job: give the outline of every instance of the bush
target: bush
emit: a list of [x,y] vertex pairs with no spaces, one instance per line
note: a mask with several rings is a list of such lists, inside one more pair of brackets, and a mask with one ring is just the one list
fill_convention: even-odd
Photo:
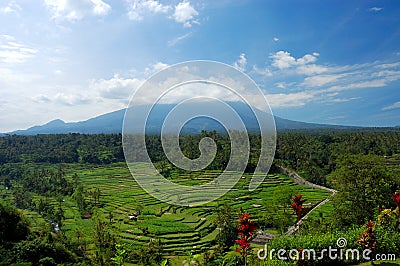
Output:
[[[313,254],[304,253],[304,256],[307,260],[307,265],[339,265],[348,262],[343,253],[343,260],[331,260],[325,251],[323,258],[319,259],[320,256],[323,249],[329,250],[329,246],[333,249],[339,249],[338,244],[338,239],[346,239],[346,244],[343,248],[343,250],[348,249],[355,249],[359,250],[360,258],[361,260],[363,248],[357,243],[358,237],[363,229],[364,228],[353,228],[344,233],[339,231],[324,233],[319,233],[318,235],[312,234],[303,235],[300,238],[296,236],[285,236],[275,239],[268,243],[268,252],[275,248],[273,255],[274,260],[278,263],[277,252],[279,249],[283,249],[287,251],[285,256],[288,256],[290,250],[298,250],[300,255],[302,249],[315,250],[316,254],[314,261]],[[335,253],[339,256],[339,252]],[[269,252],[268,254],[268,258],[270,256]]]
[[39,265],[42,266],[56,266],[57,264],[53,258],[49,257],[46,257],[39,260]]
[[389,228],[386,226],[377,226],[375,233],[376,233],[377,244],[376,245],[376,249],[378,253],[390,253],[400,255],[400,232],[397,232],[391,228]]
[[222,264],[224,266],[240,266],[244,264],[243,258],[239,253],[235,252],[229,252],[223,257]]

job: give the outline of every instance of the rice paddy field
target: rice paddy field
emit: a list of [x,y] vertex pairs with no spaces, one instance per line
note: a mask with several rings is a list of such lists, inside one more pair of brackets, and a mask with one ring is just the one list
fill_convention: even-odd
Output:
[[[72,197],[65,197],[61,203],[51,198],[52,204],[61,204],[65,212],[62,230],[68,237],[84,244],[89,252],[93,247],[94,219],[102,219],[110,225],[120,243],[125,243],[134,248],[149,242],[150,239],[160,239],[166,255],[180,255],[185,254],[189,251],[193,253],[200,253],[211,247],[218,233],[218,228],[213,222],[217,214],[216,209],[220,204],[228,203],[235,211],[240,209],[252,214],[253,219],[261,218],[271,205],[274,190],[283,185],[288,185],[304,195],[310,205],[317,204],[328,197],[330,192],[299,185],[286,176],[279,174],[269,174],[262,183],[255,191],[249,192],[248,187],[252,174],[244,174],[235,187],[222,197],[204,205],[194,207],[170,205],[155,198],[142,189],[137,183],[124,162],[102,166],[98,165],[68,164],[64,166],[67,172],[76,173],[86,190],[99,189],[100,194],[98,207],[94,208],[92,218],[83,219],[75,201]],[[184,184],[196,184],[210,181],[220,173],[216,171],[207,170],[193,175],[173,175],[171,181]],[[47,223],[38,213],[31,211],[26,211],[30,219],[36,224]],[[136,220],[131,220],[127,217],[138,211],[140,213]]]

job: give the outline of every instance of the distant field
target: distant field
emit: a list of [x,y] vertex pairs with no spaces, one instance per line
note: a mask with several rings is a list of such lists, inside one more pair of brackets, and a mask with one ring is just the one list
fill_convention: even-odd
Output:
[[[208,248],[217,235],[218,231],[213,223],[216,214],[213,212],[219,204],[228,203],[235,209],[241,209],[252,214],[254,219],[258,219],[270,207],[273,191],[279,186],[285,184],[292,186],[302,193],[309,203],[316,204],[329,196],[329,192],[298,185],[286,176],[282,175],[268,175],[259,188],[252,192],[248,192],[248,185],[251,178],[251,174],[244,174],[235,187],[220,199],[199,207],[185,207],[169,205],[154,198],[137,185],[124,162],[110,165],[101,166],[74,164],[65,164],[67,172],[75,172],[86,189],[99,188],[101,193],[100,200],[100,207],[95,209],[95,213],[105,221],[110,222],[111,213],[111,225],[121,242],[136,246],[146,243],[152,238],[160,239],[164,246],[165,253],[172,255],[184,254],[188,251],[201,252]],[[75,202],[72,198],[66,197],[62,203],[65,210],[65,219],[63,229],[67,236],[76,240],[78,234],[81,242],[86,242],[88,250],[92,249],[93,219],[82,219]],[[209,180],[218,174],[218,171],[206,171],[194,176],[180,176],[182,182],[186,184]],[[46,223],[36,212],[27,212],[35,223]],[[137,221],[129,220],[127,216],[131,214],[137,209],[142,209]],[[142,229],[148,228],[148,233],[144,235]]]

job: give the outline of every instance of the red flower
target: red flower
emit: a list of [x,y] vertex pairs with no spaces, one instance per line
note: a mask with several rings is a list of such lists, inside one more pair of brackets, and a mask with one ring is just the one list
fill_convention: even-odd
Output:
[[253,222],[248,221],[242,224],[239,224],[237,230],[238,228],[238,234],[247,237],[252,236],[254,231],[258,228],[257,227]]
[[253,234],[257,227],[254,222],[253,223],[250,219],[251,215],[249,214],[243,214],[238,217],[238,226],[237,228],[240,239],[235,240],[236,243],[240,245],[240,247],[236,249],[236,252],[239,252],[243,257],[246,263],[246,259],[249,253],[250,248],[250,244],[253,238]]
[[304,195],[300,194],[297,194],[299,195],[294,195],[292,199],[297,205],[299,205],[305,202],[307,200],[302,200],[302,196]]
[[235,242],[239,244],[241,249],[244,250],[244,249],[248,249],[250,245],[250,242],[246,241],[247,240],[240,238],[242,239],[235,240]]
[[372,228],[375,226],[373,222],[371,220],[366,224],[367,228],[371,229]]
[[396,192],[392,195],[392,198],[396,204],[399,209],[400,209],[400,192],[398,191]]
[[294,210],[297,216],[297,219],[299,222],[303,214],[307,212],[307,208],[303,208],[303,203],[307,200],[303,199],[302,198],[302,194],[298,194],[300,195],[294,195],[292,199],[295,202],[291,204],[292,209]]

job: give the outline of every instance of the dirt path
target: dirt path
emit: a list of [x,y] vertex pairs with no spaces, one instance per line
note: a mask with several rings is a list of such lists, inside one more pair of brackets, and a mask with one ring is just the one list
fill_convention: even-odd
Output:
[[301,218],[299,222],[297,222],[294,226],[290,227],[286,233],[288,235],[290,235],[297,231],[300,225],[305,218],[306,220],[310,213],[317,209],[319,207],[327,203],[337,192],[336,190],[312,183],[302,178],[295,172],[281,166],[278,166],[281,172],[287,175],[297,183],[303,185],[315,188],[329,191],[331,194],[329,197],[322,201],[310,210],[305,216]]

